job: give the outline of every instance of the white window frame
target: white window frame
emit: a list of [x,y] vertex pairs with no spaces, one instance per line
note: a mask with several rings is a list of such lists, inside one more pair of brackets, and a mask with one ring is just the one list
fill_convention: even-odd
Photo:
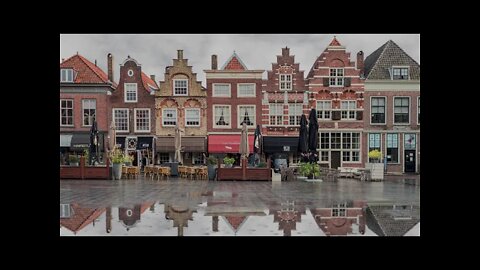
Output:
[[[388,101],[387,96],[371,96],[370,99],[370,125],[386,125],[387,119],[387,103]],[[372,105],[373,107],[372,99],[375,98],[384,98],[385,101],[384,106],[384,113],[385,117],[384,118],[384,122],[382,123],[372,123]]]
[[72,215],[72,210],[70,204],[60,204],[60,218],[70,218]]
[[[85,125],[85,112],[84,114],[85,108],[85,101],[95,101],[95,106],[94,110],[95,112],[94,114],[96,119],[97,115],[97,100],[93,98],[84,98],[86,99],[82,99],[82,126],[85,127],[91,127],[93,123],[93,121],[92,119],[92,124],[88,125]],[[89,110],[91,110],[90,108]],[[89,116],[90,118],[90,115]]]
[[[128,108],[112,108],[112,118],[115,124],[116,128],[116,132],[121,133],[129,133],[129,112],[130,112]],[[127,130],[119,130],[119,125],[117,125],[115,114],[115,111],[126,111],[127,113],[126,120],[127,118]]]
[[398,133],[386,133],[385,136],[385,152],[383,156],[386,157],[387,157],[388,153],[388,135],[397,135],[397,162],[388,162],[387,160],[387,165],[390,164],[400,164],[400,134]]
[[[186,108],[185,111],[185,117],[184,115],[185,125],[187,127],[199,127],[201,124],[201,113],[200,108]],[[188,110],[193,110],[198,111],[198,125],[192,125],[186,123],[188,123],[187,118],[187,111],[190,111]]]
[[[383,151],[382,137],[383,137],[381,132],[371,132],[367,134],[367,161],[370,162],[370,157],[369,159],[368,154],[371,150],[370,151],[371,146],[370,141],[370,135],[374,134],[378,134],[379,136],[379,146],[382,158],[386,155],[385,154]],[[383,162],[383,159],[380,161]]]
[[[391,71],[391,80],[397,80],[401,81],[406,80],[410,80],[410,66],[392,66]],[[407,79],[395,79],[394,76],[395,76],[394,74],[395,70],[402,70],[402,69],[406,69],[407,71]],[[398,76],[402,76],[400,71],[400,75]]]
[[[170,162],[172,161],[170,153],[169,153],[159,152],[161,153],[157,153],[156,156],[160,157],[158,158],[159,164],[161,164],[165,163]],[[168,156],[168,160],[162,159],[166,156]]]
[[420,96],[418,96],[417,99],[417,125],[420,125]]
[[[178,109],[176,108],[163,108],[162,111],[162,118],[161,122],[163,127],[175,127],[178,123]],[[165,119],[166,111],[175,111],[175,124],[165,124]]]
[[[303,114],[303,103],[290,103],[289,102],[288,107],[289,125],[292,126],[291,122],[290,120],[291,116],[295,116],[294,126],[300,125],[301,115]],[[295,107],[300,107],[300,113],[297,114],[296,110],[298,109]],[[292,114],[293,111],[296,114]],[[297,118],[298,115],[300,118]]]
[[192,164],[195,165],[201,165],[205,164],[205,158],[203,154],[204,153],[198,152],[193,152],[191,153],[192,159]]
[[[329,68],[329,86],[332,87],[344,87],[345,81],[345,69],[343,68]],[[342,70],[342,76],[338,76],[339,70]],[[336,74],[332,75],[332,71],[334,71],[335,69],[335,73]],[[342,82],[340,85],[339,80],[340,78]],[[334,84],[332,84],[332,83],[332,78],[334,82]]]
[[[124,102],[127,103],[134,103],[138,102],[138,87],[137,83],[124,83]],[[128,90],[129,86],[133,87],[134,85],[135,89],[135,100],[128,100],[127,97],[128,91],[132,92],[132,90]]]
[[[173,90],[173,95],[176,96],[188,96],[189,90],[189,84],[188,79],[174,79],[172,80],[173,82],[173,86],[172,84]],[[186,93],[184,94],[177,94],[176,91],[176,82],[180,82],[178,81],[185,81],[186,83]]]
[[[341,120],[347,120],[349,121],[356,120],[357,102],[354,100],[341,100],[340,102]],[[347,109],[342,108],[341,104],[345,102],[347,102]],[[343,112],[345,111],[347,112],[347,116],[345,119],[343,116]],[[354,111],[352,112],[354,112],[353,118],[350,117],[350,112]],[[354,104],[352,110],[351,106],[352,102]]]
[[127,75],[130,77],[132,77],[134,74],[133,70],[131,69],[130,68],[127,72]]
[[[237,128],[242,128],[242,126],[241,124],[243,120],[243,116],[245,115],[241,115],[240,110],[241,107],[253,107],[254,112],[253,117],[253,125],[247,125],[247,129],[250,128],[256,128],[256,105],[252,104],[244,104],[240,105],[237,105]],[[250,120],[252,120],[251,115],[249,115]]]
[[[330,165],[331,157],[331,151],[339,151],[341,156],[340,157],[341,166],[344,163],[362,164],[362,132],[356,131],[320,131],[319,134],[319,143],[316,150],[320,153],[319,162],[321,163]],[[333,148],[333,144],[332,135],[333,133],[340,134],[339,141],[339,148]],[[350,133],[350,143],[349,141],[350,148],[344,148],[344,133]],[[325,137],[321,134],[328,134],[328,141],[325,145],[329,148],[322,148],[322,138]],[[353,147],[354,144],[353,139],[353,134],[358,134],[358,148]],[[349,161],[343,161],[344,156],[344,152],[349,152]],[[353,161],[353,153],[358,151],[358,161]],[[325,153],[325,157],[329,160],[321,160]]]
[[[272,126],[283,126],[284,124],[284,104],[282,103],[269,103],[269,125]],[[270,107],[272,105],[273,105],[276,107],[281,107],[281,114],[272,114],[272,111]],[[275,116],[275,120],[279,116],[281,116],[281,120],[279,125],[277,122],[278,122],[277,120],[275,122],[277,123],[273,124],[271,122],[271,116]]]
[[[291,74],[279,74],[279,89],[282,91],[289,91],[293,89],[293,74],[289,73]],[[287,83],[290,83],[290,87],[287,87]],[[283,75],[283,80],[282,78]],[[283,83],[283,88],[282,86]]]
[[[212,110],[213,108],[212,118],[213,124],[213,128],[222,129],[230,129],[232,126],[232,114],[231,105],[225,104],[214,104]],[[228,109],[229,114],[228,121],[228,125],[216,125],[216,118],[215,120],[216,112],[216,108],[219,107],[227,107]],[[224,114],[225,121],[227,120]]]
[[[134,132],[143,133],[149,133],[151,129],[151,112],[150,108],[135,108],[134,111]],[[148,111],[148,130],[138,130],[137,127],[137,111]]]
[[[394,96],[393,99],[393,106],[392,110],[393,116],[393,124],[396,125],[410,125],[411,121],[411,97],[409,96]],[[398,98],[408,98],[408,122],[406,123],[397,123],[395,120],[395,99]]]
[[[327,120],[331,120],[332,114],[332,101],[330,100],[317,100],[316,104],[317,114],[317,119],[323,121]],[[322,108],[319,108],[319,104],[325,104],[327,103],[331,104],[328,106],[331,108],[324,109],[325,105],[322,106]],[[328,113],[329,111],[329,118],[325,117],[327,111]],[[323,117],[318,117],[321,116]]]
[[[231,84],[227,83],[213,83],[212,86],[212,97],[231,97]],[[226,94],[220,94],[216,92],[216,87],[219,86],[228,86],[228,95]]]
[[[74,72],[72,68],[64,68],[60,69],[60,82],[67,83],[73,83],[74,81]],[[69,72],[71,76],[71,80],[68,80],[68,76]],[[63,76],[63,72],[64,74],[66,76]]]
[[[237,83],[237,97],[256,97],[256,84],[254,83]],[[253,93],[251,94],[241,94],[240,88],[241,86],[245,86],[247,85],[253,85]]]
[[[74,121],[75,117],[74,112],[74,99],[60,99],[60,126],[65,127],[74,127]],[[63,118],[62,114],[62,110],[69,110],[71,109],[72,111],[72,124],[62,124],[62,118]],[[71,108],[66,107],[62,107],[62,101],[71,102],[72,104]],[[68,119],[68,115],[67,118]],[[68,120],[66,121],[68,122]]]

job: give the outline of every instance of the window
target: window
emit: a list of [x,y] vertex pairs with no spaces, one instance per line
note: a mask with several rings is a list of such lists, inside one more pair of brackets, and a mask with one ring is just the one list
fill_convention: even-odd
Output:
[[343,86],[344,84],[344,69],[342,68],[331,68],[330,70],[330,74],[329,85],[332,86]]
[[406,133],[404,137],[404,149],[407,150],[415,150],[416,146],[416,135],[414,134],[410,134]]
[[320,149],[329,149],[330,147],[330,133],[326,132],[327,133],[324,132],[320,133]]
[[128,122],[129,117],[129,113],[128,109],[113,109],[113,116],[116,129],[116,131],[121,132],[129,132],[129,120]]
[[279,81],[280,90],[292,90],[292,74],[281,74],[280,77],[280,83]]
[[300,154],[294,153],[293,156],[293,164],[298,164],[302,162],[302,156]]
[[331,133],[331,149],[341,149],[341,133]]
[[229,84],[213,84],[213,89],[212,96],[215,97],[231,97],[231,85]]
[[230,106],[226,105],[214,105],[214,127],[219,128],[230,128],[231,119]]
[[331,149],[335,149],[335,151],[341,150],[342,161],[349,162],[360,162],[360,132],[321,132],[320,135],[320,162],[329,162],[329,153]]
[[387,148],[387,163],[398,163],[398,134],[387,134],[386,140]]
[[394,66],[393,71],[393,80],[408,80],[409,78],[409,71],[408,67],[396,68]]
[[158,164],[161,164],[170,162],[170,160],[169,153],[157,153]]
[[342,108],[341,115],[341,119],[356,119],[356,101],[341,101],[341,110]]
[[394,100],[394,123],[407,124],[409,123],[409,97],[395,97]]
[[186,126],[200,126],[200,109],[198,108],[194,108],[190,109],[186,109],[185,112],[185,120]]
[[372,97],[371,102],[371,123],[374,124],[385,124],[385,104],[386,98],[384,97]]
[[317,101],[317,115],[318,119],[323,120],[331,119],[331,101]]
[[124,93],[125,101],[126,103],[137,102],[137,83],[125,83],[124,86],[125,95]]
[[420,97],[418,97],[417,102],[417,108],[418,106],[417,113],[417,124],[420,125]]
[[60,125],[63,126],[73,126],[73,100],[69,99],[61,99],[60,102]]
[[71,209],[70,204],[60,204],[60,218],[70,218],[71,216]]
[[269,111],[270,125],[283,125],[283,104],[270,104],[269,107]]
[[129,69],[127,73],[129,77],[132,77],[134,74],[133,70],[131,69]]
[[237,84],[237,97],[256,97],[255,90],[255,84],[253,83],[249,83],[247,84]]
[[242,105],[238,107],[238,119],[237,124],[238,122],[238,126],[240,129],[242,124],[244,121],[247,125],[248,126],[255,126],[255,106],[253,105]]
[[327,151],[320,151],[320,160],[323,162],[328,162],[329,160],[329,152]]
[[[376,149],[377,150],[381,152],[381,134],[379,133],[370,133],[369,136],[369,148],[368,152],[369,152]],[[373,160],[369,158],[369,162],[373,162]]]
[[205,164],[205,158],[203,154],[204,153],[195,152],[193,153],[192,154],[192,163],[195,165],[201,165]]
[[73,82],[74,78],[73,77],[73,69],[61,69],[60,72],[60,81],[63,82]]
[[96,100],[94,99],[84,99],[83,101],[82,99],[83,111],[83,126],[91,126],[95,117],[96,109]]
[[188,80],[184,79],[176,79],[178,80],[173,80],[174,82],[174,95],[181,95],[185,96],[188,95]]
[[346,203],[340,203],[342,204],[337,204],[332,206],[332,217],[345,217],[346,215]]
[[175,126],[177,123],[177,109],[163,109],[162,113],[163,119],[163,126]]
[[303,104],[289,104],[289,125],[300,125],[300,122],[301,116],[303,113]]
[[135,114],[135,120],[134,118],[135,124],[135,132],[150,132],[150,109],[134,109]]

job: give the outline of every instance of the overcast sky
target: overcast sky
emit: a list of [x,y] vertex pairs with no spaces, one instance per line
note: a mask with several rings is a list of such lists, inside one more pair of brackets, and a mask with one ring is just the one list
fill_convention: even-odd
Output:
[[192,34],[188,35],[182,34],[60,34],[60,61],[78,53],[93,62],[96,60],[100,68],[107,72],[107,54],[111,52],[114,56],[114,79],[118,83],[119,75],[119,66],[129,55],[142,65],[142,71],[148,75],[152,74],[156,75],[156,81],[164,80],[164,73],[166,65],[172,65],[172,59],[177,58],[177,49],[184,49],[184,58],[189,59],[189,65],[193,66],[193,72],[197,72],[197,79],[202,81],[202,85],[206,87],[204,69],[211,69],[211,54],[218,54],[218,68],[222,67],[225,62],[235,50],[248,69],[271,69],[271,64],[276,61],[276,55],[281,55],[281,48],[286,46],[290,48],[290,54],[295,56],[295,62],[300,64],[300,69],[305,71],[305,77],[316,59],[322,53],[335,36],[351,55],[351,60],[356,62],[356,53],[362,49],[366,57],[390,39],[397,43],[402,49],[420,64],[420,34],[414,34]]

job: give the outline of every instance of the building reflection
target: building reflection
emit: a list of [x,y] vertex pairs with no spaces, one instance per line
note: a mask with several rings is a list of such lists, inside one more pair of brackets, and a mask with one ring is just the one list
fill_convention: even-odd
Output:
[[185,204],[181,203],[169,204],[167,203],[164,205],[165,219],[169,220],[173,220],[173,227],[177,227],[178,232],[177,233],[178,236],[183,236],[184,232],[183,228],[188,226],[188,220],[193,221],[193,213],[197,211],[191,209]]
[[142,204],[137,204],[132,207],[119,207],[118,209],[118,213],[119,219],[124,227],[125,227],[127,231],[136,226],[141,220],[141,214],[142,214],[153,205],[156,203],[154,202],[146,202]]
[[103,208],[94,208],[80,207],[80,205],[76,203],[70,204],[60,204],[60,227],[63,227],[74,233],[75,235],[84,228],[91,223],[95,226],[95,220],[107,209]]
[[383,203],[369,203],[369,206],[366,212],[367,222],[368,227],[379,236],[403,236],[419,222],[420,222],[420,205],[404,204],[397,204],[391,203],[387,204]]
[[279,230],[283,230],[283,236],[291,236],[291,231],[296,229],[296,223],[301,221],[301,215],[306,215],[306,209],[304,205],[299,205],[294,202],[296,201],[284,201],[286,202],[277,203],[277,202],[269,205],[269,215],[273,215],[274,219],[274,223],[279,223],[278,228]]
[[322,208],[312,208],[311,212],[319,228],[328,236],[335,236],[355,234],[365,234],[365,221],[366,201],[360,200],[356,201],[348,200],[350,201],[336,202],[330,203],[330,207]]

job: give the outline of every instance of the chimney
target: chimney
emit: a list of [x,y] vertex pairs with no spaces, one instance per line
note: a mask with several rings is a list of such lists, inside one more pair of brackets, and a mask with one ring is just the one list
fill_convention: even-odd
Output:
[[95,66],[97,66],[97,60],[95,58]]
[[150,78],[156,83],[155,79],[155,75],[150,75]]
[[283,48],[282,49],[282,56],[285,57],[285,56],[289,56],[289,48],[287,47]]
[[183,50],[177,50],[177,59],[179,60],[183,59]]
[[212,70],[217,70],[217,55],[212,55],[211,58],[211,66]]
[[64,62],[65,58],[62,58],[62,64]]
[[107,56],[108,68],[108,80],[112,82],[114,81],[113,74],[113,55],[110,53],[109,52]]
[[364,67],[364,56],[363,51],[359,51],[357,54],[357,69],[359,69],[361,73],[363,73]]

